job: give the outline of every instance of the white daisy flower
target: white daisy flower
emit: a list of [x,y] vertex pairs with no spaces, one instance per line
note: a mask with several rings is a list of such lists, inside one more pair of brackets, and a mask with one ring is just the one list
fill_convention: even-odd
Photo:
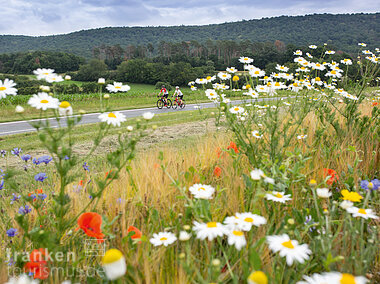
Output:
[[105,84],[105,78],[98,78],[98,84]]
[[308,276],[304,275],[303,278],[306,281],[299,281],[295,284],[332,284],[335,283],[331,281],[331,278],[329,282],[329,278],[324,274],[320,274],[316,273],[314,275]]
[[188,83],[188,87],[189,85],[190,87],[194,85],[195,83],[195,81],[191,81]]
[[335,54],[335,51],[329,50],[325,52],[325,54],[329,54],[330,55]]
[[277,64],[276,67],[277,70],[284,72],[288,72],[289,68],[285,66]]
[[228,234],[228,229],[220,223],[216,222],[200,223],[196,221],[194,221],[194,225],[193,229],[196,233],[198,239],[205,240],[206,238],[210,241],[219,236],[220,237],[226,234]]
[[65,101],[62,101],[59,105],[59,109],[58,109],[60,117],[61,116],[69,116],[73,114],[73,110],[69,102]]
[[364,284],[370,281],[365,277],[361,276],[356,276],[346,273],[334,272],[330,272],[328,273],[324,273],[325,278],[327,279],[329,284],[332,283],[343,284],[347,283],[352,284]]
[[239,60],[239,62],[246,64],[249,64],[253,62],[253,59],[252,59],[248,57],[240,57]]
[[17,89],[13,87],[16,86],[16,82],[15,84],[13,80],[10,80],[6,78],[4,81],[0,80],[0,99],[4,98],[8,95],[17,95]]
[[301,50],[297,50],[292,54],[300,56],[302,55],[302,51]]
[[157,234],[158,233],[154,233],[152,238],[150,240],[150,244],[151,242],[154,246],[158,246],[163,245],[166,247],[171,244],[175,242],[177,239],[177,238],[173,233],[169,232],[160,232]]
[[259,94],[251,88],[249,88],[248,92],[244,92],[243,94],[249,96],[253,98],[258,98],[259,96]]
[[194,91],[198,90],[197,89],[197,87],[193,86],[191,86],[191,90]]
[[54,69],[40,68],[37,69],[32,72],[37,76],[38,81],[39,80],[46,80],[47,77],[53,74],[54,74]]
[[235,247],[237,250],[241,250],[245,245],[246,247],[247,242],[245,238],[243,231],[233,230],[227,234],[228,238],[228,243],[230,246],[235,245]]
[[119,250],[115,249],[110,249],[105,252],[105,254],[102,259],[102,265],[104,269],[106,275],[108,279],[112,281],[117,279],[125,275],[127,269],[125,257],[123,255]]
[[150,120],[154,117],[154,113],[150,112],[144,112],[143,114],[143,118],[146,120]]
[[317,49],[317,46],[315,45],[309,45],[309,48],[312,49]]
[[342,64],[348,65],[352,65],[352,60],[350,59],[344,59],[340,61]]
[[208,80],[204,78],[197,78],[195,81],[196,84],[207,84],[208,82]]
[[260,139],[264,136],[262,135],[260,135],[258,130],[254,130],[253,132],[252,130],[252,136],[258,139]]
[[281,257],[286,257],[286,261],[289,267],[296,261],[303,264],[305,260],[309,259],[309,255],[312,253],[307,244],[299,245],[297,240],[291,240],[287,234],[282,235],[275,235],[267,237],[267,242],[271,250],[276,253],[279,252]]
[[59,100],[56,98],[54,98],[46,93],[42,92],[41,93],[35,94],[28,100],[28,104],[31,106],[36,108],[37,109],[46,110],[50,108],[53,109],[57,109],[59,105]]
[[359,46],[366,47],[368,45],[365,43],[358,43]]
[[235,106],[229,109],[230,113],[237,114],[241,114],[245,112],[245,109],[243,107]]
[[271,200],[277,202],[284,203],[292,199],[290,194],[286,195],[285,196],[285,192],[280,192],[274,191],[271,193],[267,193],[265,196],[265,197],[267,200]]
[[38,284],[39,282],[40,281],[36,280],[30,278],[25,274],[23,274],[17,277],[13,277],[8,280],[9,281],[4,284]]
[[264,172],[260,169],[255,169],[251,171],[250,174],[252,179],[255,180],[259,180],[263,177],[265,177],[265,176]]
[[256,68],[254,68],[250,70],[249,71],[250,76],[255,78],[260,77],[266,76],[265,75],[265,71],[264,71],[260,69],[255,67]]
[[297,138],[299,140],[308,138],[307,137],[307,135],[298,135]]
[[372,219],[378,219],[379,217],[375,215],[372,209],[368,209],[358,208],[354,206],[347,208],[347,212],[351,213],[353,217],[361,217],[365,219],[371,218]]
[[110,92],[126,92],[130,90],[130,86],[126,85],[124,85],[120,82],[115,82],[112,84],[108,84],[106,87],[106,89]]
[[227,80],[231,78],[231,76],[229,73],[221,72],[220,72],[216,75],[222,80]]
[[189,190],[194,197],[194,198],[201,199],[212,199],[212,195],[214,194],[215,190],[212,186],[208,185],[200,184],[193,184],[189,189]]
[[229,67],[225,69],[227,70],[226,71],[233,74],[237,72],[238,70],[234,67]]
[[317,188],[316,191],[318,197],[323,198],[329,198],[332,194],[329,190],[328,188]]
[[352,202],[348,200],[345,200],[341,202],[339,206],[344,209],[346,210],[347,209],[353,206],[353,202]]
[[54,74],[51,74],[44,78],[47,82],[51,83],[55,83],[64,81],[63,77],[59,75],[52,73]]
[[102,122],[106,122],[108,125],[119,126],[121,125],[121,123],[126,121],[126,119],[125,115],[117,111],[115,112],[103,113],[98,117]]
[[238,228],[243,231],[250,231],[252,227],[253,226],[254,226],[258,227],[267,223],[267,220],[263,217],[259,215],[250,213],[251,212],[246,212],[242,213],[236,213],[235,216],[237,217],[238,223]]

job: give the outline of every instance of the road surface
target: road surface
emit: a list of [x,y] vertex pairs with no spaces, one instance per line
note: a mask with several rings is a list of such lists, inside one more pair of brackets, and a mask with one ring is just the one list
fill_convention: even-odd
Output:
[[[183,109],[169,109],[165,108],[160,110],[155,107],[126,110],[119,111],[122,113],[128,118],[130,118],[142,116],[142,114],[149,111],[156,114],[173,112],[180,111],[184,111],[193,110],[198,107],[203,108],[212,108],[216,105],[212,102],[208,103],[192,104],[185,105],[187,106]],[[35,119],[33,120],[19,121],[0,123],[0,136],[10,135],[29,132],[36,131],[29,123],[31,121],[37,121],[40,119]],[[87,124],[96,123],[100,121],[98,117],[101,113],[92,113],[83,115],[81,122],[78,124]],[[229,104],[240,104],[249,102],[252,100],[235,100]],[[52,127],[57,127],[57,123],[55,118],[49,118]],[[276,99],[276,96],[271,98],[260,98],[252,102],[270,100]]]

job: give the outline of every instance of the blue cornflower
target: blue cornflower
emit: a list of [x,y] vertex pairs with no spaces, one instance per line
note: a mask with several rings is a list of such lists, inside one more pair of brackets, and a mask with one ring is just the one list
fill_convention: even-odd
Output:
[[20,200],[21,196],[22,195],[18,195],[14,193],[12,193],[13,196],[11,200],[10,204],[13,204],[16,200],[16,202]]
[[378,179],[374,179],[370,181],[364,180],[362,180],[360,184],[361,188],[367,190],[378,190],[380,187],[380,181]]
[[10,237],[15,237],[17,234],[17,230],[16,228],[12,228],[6,231],[6,232],[9,238]]
[[40,173],[36,175],[35,175],[34,179],[37,181],[43,182],[46,178],[47,179],[46,173]]
[[[312,225],[316,223],[311,221],[314,221],[312,220],[312,216],[311,215],[307,215],[309,216],[306,216],[304,224],[307,225]],[[309,231],[311,232],[315,230],[315,226],[314,226],[310,228]]]
[[1,179],[0,184],[0,189],[1,191],[4,187],[4,179]]
[[38,199],[43,200],[47,198],[47,195],[43,193],[44,194],[38,194]]
[[70,159],[66,154],[65,157],[63,159],[65,160],[69,160]]
[[83,168],[84,170],[89,172],[90,170],[88,164],[87,166],[87,162],[86,161],[83,165]]
[[53,158],[47,155],[43,156],[42,156],[36,159],[36,158],[33,159],[33,163],[37,165],[44,163],[47,165],[49,162],[50,164],[50,160],[51,162]]
[[28,214],[30,213],[32,209],[27,205],[24,206],[26,207],[22,207],[22,205],[19,209],[18,213],[24,215]]
[[13,148],[15,149],[11,150],[11,154],[16,155],[14,156],[19,156],[21,154],[22,150],[21,148]]
[[0,150],[0,155],[1,157],[5,157],[7,152],[8,151],[2,150]]
[[27,161],[31,159],[31,155],[27,154],[26,155],[22,155],[21,158],[23,161],[27,162],[29,162]]

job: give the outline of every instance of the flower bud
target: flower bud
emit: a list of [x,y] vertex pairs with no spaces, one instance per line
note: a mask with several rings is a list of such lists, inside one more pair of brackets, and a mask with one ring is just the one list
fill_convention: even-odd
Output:
[[109,94],[104,94],[103,98],[107,100],[111,97],[110,96]]
[[294,225],[295,224],[295,220],[291,218],[292,219],[288,219],[287,221],[289,225]]
[[219,259],[213,259],[212,261],[212,265],[216,267],[219,266],[220,266],[221,263]]
[[182,252],[182,253],[179,254],[179,259],[184,259],[186,255],[186,254]]
[[127,131],[131,132],[132,130],[133,132],[133,126],[127,126]]
[[21,113],[20,114],[24,112],[24,108],[22,106],[18,105],[17,105],[15,109],[16,114],[17,113]]
[[105,79],[103,78],[99,78],[98,80],[98,84],[105,84]]
[[67,75],[63,78],[66,80],[71,80],[71,76],[69,75]]

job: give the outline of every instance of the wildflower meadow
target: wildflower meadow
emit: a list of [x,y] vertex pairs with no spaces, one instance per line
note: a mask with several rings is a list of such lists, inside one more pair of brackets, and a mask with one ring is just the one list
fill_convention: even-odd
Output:
[[[73,115],[74,104],[60,100],[60,94],[46,86],[29,98],[28,107],[38,110],[40,119],[29,121],[47,155],[33,156],[28,149],[14,145],[12,149],[0,149],[0,160],[4,166],[0,169],[1,215],[1,283],[247,283],[251,284],[306,283],[350,284],[380,283],[379,217],[380,211],[380,140],[379,117],[380,90],[373,86],[379,75],[379,49],[369,51],[364,43],[359,43],[356,63],[349,59],[334,61],[335,52],[322,46],[323,52],[315,56],[316,45],[311,45],[305,50],[294,50],[293,66],[276,65],[276,72],[269,73],[256,67],[253,59],[241,56],[239,65],[189,83],[191,90],[203,92],[205,98],[215,103],[211,116],[217,130],[190,141],[138,150],[138,145],[157,128],[150,125],[158,117],[148,111],[133,123],[121,112],[111,109],[112,94],[130,91],[130,86],[120,82],[106,85],[107,92],[102,91],[105,80],[99,77],[99,122],[90,147],[78,154],[73,133],[79,126],[84,112]],[[112,129],[126,124],[127,129],[118,132],[113,147],[99,156],[94,154]],[[39,80],[53,83],[71,79],[48,69],[38,69],[33,73]],[[0,81],[0,99],[17,95],[17,85],[11,80]],[[346,77],[353,64],[359,69],[355,80]],[[17,106],[14,113],[22,119],[26,107]],[[239,93],[244,99],[237,104],[229,93]],[[52,127],[50,116],[57,122],[58,127]],[[17,159],[17,165],[8,162]],[[200,106],[196,111],[202,113]]]

